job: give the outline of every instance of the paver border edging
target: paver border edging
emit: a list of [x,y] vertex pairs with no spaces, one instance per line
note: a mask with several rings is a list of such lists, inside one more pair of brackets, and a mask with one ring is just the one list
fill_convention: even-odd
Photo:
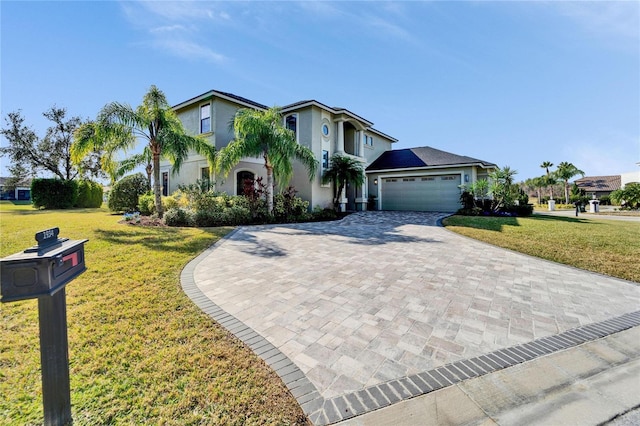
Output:
[[[197,265],[242,228],[238,227],[202,252],[185,266],[180,275],[181,285],[186,295],[204,312],[243,342],[270,366],[283,381],[312,423],[317,426],[332,424],[391,405],[395,403],[422,395],[474,378],[510,367],[544,356],[608,336],[640,325],[640,311],[631,312],[621,316],[569,330],[559,334],[542,338],[468,359],[458,361],[427,371],[382,383],[332,398],[325,399],[301,370],[281,351],[245,324],[219,307],[200,290],[195,281],[194,272]],[[445,228],[439,219],[438,226]],[[448,231],[456,235],[467,237]]]
[[282,380],[308,417],[323,408],[324,399],[313,384],[308,379],[304,373],[284,354],[277,348],[263,337],[245,324],[219,307],[200,290],[195,281],[194,276],[195,269],[200,262],[210,255],[212,251],[219,247],[241,229],[238,227],[206,249],[186,265],[181,272],[180,279],[183,291],[200,309],[220,325],[240,340],[271,367]]

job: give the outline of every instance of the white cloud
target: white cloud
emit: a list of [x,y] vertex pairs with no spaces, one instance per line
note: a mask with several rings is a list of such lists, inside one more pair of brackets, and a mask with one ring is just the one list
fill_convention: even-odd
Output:
[[197,43],[191,41],[167,38],[155,40],[152,45],[160,50],[164,51],[179,57],[192,60],[203,60],[207,62],[218,63],[226,62],[227,58],[223,55],[209,48]]
[[179,57],[197,61],[220,63],[227,59],[224,55],[199,42],[198,36],[204,26],[231,22],[231,17],[227,12],[213,8],[212,5],[218,6],[225,4],[197,1],[144,1],[130,2],[120,2],[123,11],[128,20],[137,28],[145,32],[150,39],[143,41],[142,45],[151,46],[160,51]]
[[637,50],[640,39],[640,2],[634,1],[582,1],[580,2],[554,2],[552,3],[559,11],[563,15],[569,18],[581,26],[587,31],[595,36],[608,38],[613,37],[623,40],[631,41]]

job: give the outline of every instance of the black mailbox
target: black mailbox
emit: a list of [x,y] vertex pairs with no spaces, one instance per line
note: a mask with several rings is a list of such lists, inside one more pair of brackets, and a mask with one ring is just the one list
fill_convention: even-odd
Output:
[[1,302],[8,302],[54,295],[70,281],[86,270],[84,254],[84,243],[89,240],[73,240],[57,238],[59,231],[58,227],[36,233],[38,245],[6,257],[0,260],[0,280],[2,296]]

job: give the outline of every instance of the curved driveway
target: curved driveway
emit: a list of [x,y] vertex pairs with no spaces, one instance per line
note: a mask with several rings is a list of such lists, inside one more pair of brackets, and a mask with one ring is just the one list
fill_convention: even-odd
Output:
[[[193,282],[202,294],[220,308],[224,319],[233,317],[247,327],[226,326],[254,343],[264,338],[285,356],[276,359],[275,369],[292,361],[310,383],[306,386],[322,401],[423,372],[454,362],[468,359],[640,310],[640,285],[533,258],[462,237],[436,225],[443,213],[368,212],[353,214],[338,222],[242,227],[192,262]],[[308,413],[319,407],[304,406],[308,401],[301,391],[295,395]],[[401,397],[406,387],[400,386],[393,394]],[[351,402],[368,407],[362,397]]]

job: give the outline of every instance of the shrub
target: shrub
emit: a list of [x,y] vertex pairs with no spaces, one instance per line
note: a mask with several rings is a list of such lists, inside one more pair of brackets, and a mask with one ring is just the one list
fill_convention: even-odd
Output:
[[76,203],[76,206],[82,208],[97,208],[101,207],[103,200],[103,189],[101,185],[95,182],[88,180],[82,180],[78,182],[78,195]]
[[164,220],[166,225],[171,226],[192,226],[193,222],[193,218],[191,213],[187,210],[182,208],[173,208],[168,210],[164,214]]
[[153,193],[147,193],[139,196],[138,199],[138,210],[142,215],[149,216],[156,212],[155,201],[155,197]]
[[236,205],[228,208],[224,211],[223,215],[224,225],[241,225],[251,223],[252,215],[249,209],[241,206]]
[[319,221],[327,221],[336,220],[338,217],[338,215],[334,208],[321,208],[320,206],[316,206],[311,214],[312,220]]
[[611,201],[609,196],[605,195],[603,196],[601,196],[599,200],[600,201],[600,205],[611,205]]
[[181,207],[181,205],[179,201],[174,195],[170,195],[162,198],[162,202],[163,204],[164,210]]
[[127,176],[123,178],[114,185],[110,193],[108,201],[109,210],[116,211],[132,212],[138,210],[138,200],[139,196],[145,194],[150,190],[147,178],[141,173]]
[[63,181],[59,179],[42,179],[38,178],[32,180],[31,191],[31,195],[33,204],[35,208],[56,209],[67,209],[72,207],[76,204],[78,197],[78,183],[72,180]]
[[274,205],[273,214],[275,219],[280,221],[289,222],[299,221],[304,218],[308,210],[309,203],[296,196],[297,191],[291,186],[284,191],[274,197]]

